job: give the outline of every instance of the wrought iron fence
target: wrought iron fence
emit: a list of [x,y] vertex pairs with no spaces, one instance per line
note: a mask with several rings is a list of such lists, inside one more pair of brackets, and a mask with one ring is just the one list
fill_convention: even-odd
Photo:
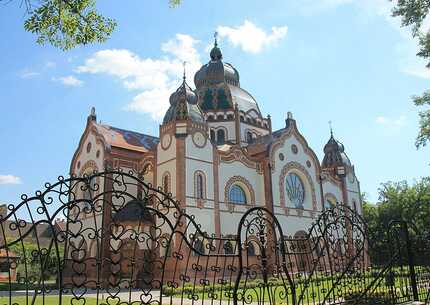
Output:
[[407,235],[410,228],[394,223],[390,231],[396,242],[387,243],[386,259],[373,262],[372,243],[362,218],[346,206],[340,205],[321,213],[310,229],[301,236],[286,236],[275,215],[263,207],[250,208],[243,216],[236,231],[226,236],[218,236],[202,231],[199,220],[188,213],[182,203],[174,201],[171,196],[145,182],[137,175],[116,170],[108,170],[83,177],[59,178],[55,184],[45,184],[45,189],[30,197],[23,195],[19,204],[9,206],[0,221],[0,278],[4,281],[0,298],[0,304],[217,304],[378,304],[393,304],[416,299],[429,300],[429,274],[425,255],[410,259],[412,250],[418,247],[421,237]]

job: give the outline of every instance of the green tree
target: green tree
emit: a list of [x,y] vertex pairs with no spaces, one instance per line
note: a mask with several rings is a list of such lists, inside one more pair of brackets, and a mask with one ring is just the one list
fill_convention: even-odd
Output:
[[[19,257],[16,267],[17,274],[19,274],[19,277],[24,277],[28,279],[30,283],[36,283],[40,278],[43,268],[44,280],[55,280],[58,273],[58,268],[62,261],[64,253],[64,245],[59,243],[59,257],[57,257],[57,253],[54,246],[48,254],[47,248],[38,248],[37,244],[27,241],[23,242],[19,242],[9,246],[9,250],[11,251]],[[8,239],[8,243],[12,241]]]
[[[97,0],[22,0],[23,6],[28,17],[24,23],[24,28],[37,36],[37,43],[42,44],[48,43],[63,50],[68,50],[80,45],[86,45],[92,43],[100,43],[105,42],[109,38],[116,27],[117,23],[114,19],[104,16],[97,11],[96,6]],[[173,7],[178,6],[181,0],[169,0],[170,6]],[[7,3],[13,0],[0,0],[0,3]]]
[[398,182],[389,182],[382,184],[379,190],[379,201],[375,205],[365,202],[363,206],[364,211],[363,215],[368,227],[370,246],[370,254],[372,262],[383,263],[387,256],[385,255],[389,249],[388,227],[393,220],[406,220],[411,226],[411,233],[416,236],[413,238],[422,238],[427,239],[427,245],[429,244],[428,235],[430,231],[430,177],[425,177],[411,185],[404,181]]
[[[396,0],[396,4],[393,10],[393,17],[400,17],[402,26],[411,27],[412,35],[413,37],[418,39],[420,50],[416,55],[429,61],[426,68],[430,68],[430,29],[423,29],[422,26],[425,20],[429,18],[430,6],[430,0]],[[419,112],[420,120],[420,129],[415,143],[417,148],[425,146],[430,140],[430,109],[425,109]],[[413,100],[414,104],[420,107],[426,106],[430,106],[430,89],[419,96],[413,96]]]

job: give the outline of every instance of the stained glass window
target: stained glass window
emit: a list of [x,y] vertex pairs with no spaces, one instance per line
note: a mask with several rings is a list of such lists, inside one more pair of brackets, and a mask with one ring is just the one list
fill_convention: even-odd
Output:
[[198,256],[202,254],[205,254],[205,250],[203,242],[200,239],[196,239],[194,243],[194,249],[193,254],[194,256]]
[[253,242],[248,242],[247,249],[247,255],[250,256],[255,256],[255,248]]
[[289,173],[286,177],[286,190],[288,197],[292,203],[296,208],[303,208],[303,207],[305,192],[303,183],[298,175],[294,173]]
[[229,194],[229,200],[231,203],[240,204],[245,204],[247,203],[246,196],[244,191],[241,187],[237,185],[233,185],[230,189]]
[[166,174],[163,179],[163,191],[167,194],[169,191],[169,176],[170,175]]
[[203,178],[202,174],[197,174],[196,177],[196,194],[198,199],[203,199],[204,195],[203,186]]

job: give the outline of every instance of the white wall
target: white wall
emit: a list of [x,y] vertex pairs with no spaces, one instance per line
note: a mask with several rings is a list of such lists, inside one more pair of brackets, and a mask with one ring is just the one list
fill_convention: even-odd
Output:
[[[279,219],[285,234],[293,234],[300,230],[307,231],[313,220],[312,217],[317,217],[318,213],[322,211],[321,198],[321,192],[318,174],[318,166],[313,159],[310,153],[305,151],[306,149],[300,142],[293,132],[288,138],[284,139],[283,143],[275,149],[273,154],[274,168],[272,174],[274,209],[275,214]],[[280,181],[284,167],[290,164],[299,164],[300,170],[293,168],[285,174],[292,172],[297,174],[301,179],[304,185],[305,190],[303,210],[294,208],[284,188],[285,208],[281,204],[281,198]],[[296,145],[298,150],[297,154],[293,154],[292,145]],[[315,197],[317,211],[313,212],[313,201]],[[281,160],[280,155],[282,153],[285,160]],[[306,161],[309,161],[311,166],[309,168]],[[286,208],[288,208],[288,217],[286,214]],[[308,181],[308,174],[310,177],[310,181]]]

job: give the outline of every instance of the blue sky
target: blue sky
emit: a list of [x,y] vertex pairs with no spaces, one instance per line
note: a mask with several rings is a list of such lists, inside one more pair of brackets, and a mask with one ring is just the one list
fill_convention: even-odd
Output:
[[99,120],[110,125],[157,135],[159,122],[168,102],[168,95],[179,83],[182,61],[186,59],[189,83],[193,84],[192,75],[201,64],[208,61],[208,48],[212,44],[214,31],[218,30],[224,58],[239,70],[242,86],[256,98],[263,113],[272,115],[274,129],[283,128],[287,111],[292,111],[300,129],[321,160],[323,147],[329,136],[328,121],[333,121],[334,134],[343,144],[356,169],[363,191],[369,193],[371,201],[377,200],[377,190],[381,182],[420,178],[429,174],[429,148],[415,150],[414,142],[418,126],[417,110],[410,101],[410,95],[421,93],[429,87],[430,73],[416,57],[416,42],[411,39],[406,29],[401,30],[397,21],[389,16],[390,2],[382,0],[280,0],[265,4],[261,1],[210,1],[184,0],[180,8],[170,9],[166,1],[99,1],[100,11],[118,20],[118,28],[108,43],[83,47],[64,52],[49,46],[36,45],[34,36],[23,31],[24,13],[17,0],[0,7],[0,27],[2,31],[0,47],[0,101],[2,117],[0,121],[0,202],[16,203],[21,193],[32,194],[46,182],[55,180],[58,175],[67,175],[71,158],[81,136],[91,106],[95,106]]

